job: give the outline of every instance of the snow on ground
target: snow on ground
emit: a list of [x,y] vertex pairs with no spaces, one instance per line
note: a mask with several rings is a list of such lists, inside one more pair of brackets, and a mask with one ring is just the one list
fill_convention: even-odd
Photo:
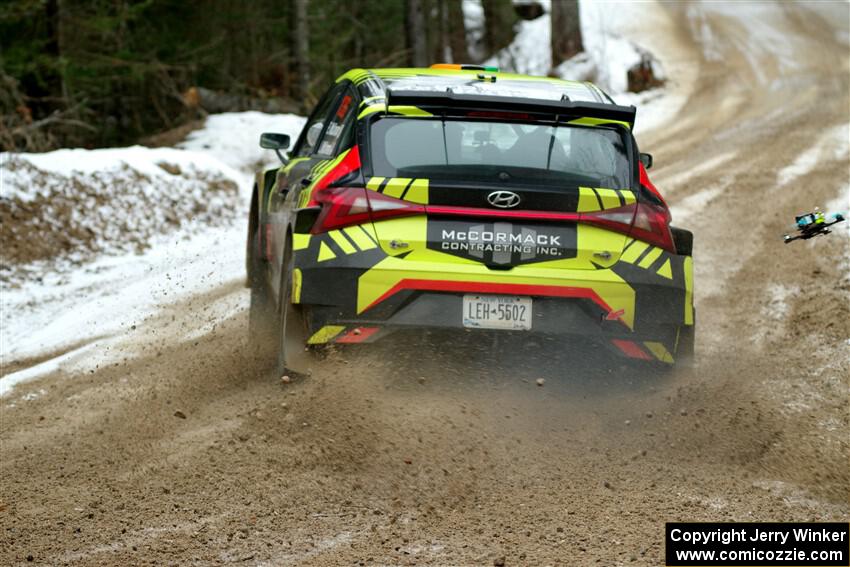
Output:
[[186,297],[244,280],[244,228],[240,222],[229,226],[205,231],[192,238],[178,236],[161,240],[141,255],[105,256],[66,276],[47,276],[43,282],[3,292],[0,346],[4,360],[33,358],[46,353],[58,355],[35,366],[3,376],[0,380],[0,396],[8,394],[15,385],[54,371],[60,368],[86,370],[108,362],[112,356],[121,356],[120,352],[109,348],[116,343],[118,334],[142,326],[145,318],[162,307]]
[[[55,228],[68,230],[68,223],[95,230],[102,243],[97,257],[68,254],[64,261],[42,260],[26,263],[21,271],[27,278],[0,282],[0,361],[4,367],[10,362],[49,355],[49,359],[33,367],[0,377],[0,395],[8,394],[13,386],[59,368],[88,368],[103,361],[118,332],[125,332],[167,304],[230,283],[237,285],[244,276],[244,218],[250,193],[252,168],[259,164],[275,164],[277,157],[257,145],[262,131],[282,132],[296,138],[304,121],[302,117],[251,112],[213,115],[177,149],[132,147],[95,150],[69,149],[40,154],[0,154],[0,213],[16,206],[15,222],[27,211],[58,199],[73,210],[60,220],[44,217],[42,225],[59,224]],[[144,246],[125,248],[119,243],[140,227],[146,227]],[[168,225],[167,215],[184,214],[193,221]],[[12,237],[3,233],[4,257]],[[229,314],[243,306],[231,303],[226,308]],[[98,228],[97,219],[108,224],[109,231]],[[2,230],[20,223],[7,223],[5,216]],[[39,238],[42,233],[32,232],[27,238]]]
[[253,111],[245,112],[216,114],[208,117],[203,128],[190,133],[186,140],[178,145],[178,148],[199,152],[217,160],[236,170],[252,175],[257,169],[277,163],[277,158],[272,150],[261,150],[258,145],[261,132],[273,132],[289,134],[293,146],[305,122],[306,118],[292,114],[284,114],[274,115]]
[[152,239],[163,234],[224,224],[232,221],[242,207],[238,186],[245,183],[243,175],[208,155],[165,148],[154,149],[137,147],[95,150],[60,150],[43,154],[1,154],[0,159],[0,236],[2,240],[0,281],[16,286],[45,272],[62,270],[63,264],[81,264],[98,254],[115,254],[144,250]]
[[777,185],[786,185],[811,171],[822,161],[826,159],[841,160],[846,158],[850,152],[850,124],[841,124],[833,127],[825,131],[814,145],[798,155],[796,160],[778,172],[777,177]]

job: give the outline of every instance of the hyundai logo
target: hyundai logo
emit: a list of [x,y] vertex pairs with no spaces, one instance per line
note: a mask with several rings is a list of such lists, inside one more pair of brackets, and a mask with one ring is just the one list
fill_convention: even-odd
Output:
[[492,206],[500,208],[512,208],[517,206],[521,200],[518,194],[508,191],[494,191],[487,196],[487,200]]

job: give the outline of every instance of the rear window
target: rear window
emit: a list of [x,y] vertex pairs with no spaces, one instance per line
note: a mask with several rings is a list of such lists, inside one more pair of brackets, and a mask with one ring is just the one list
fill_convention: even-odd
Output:
[[374,175],[386,177],[427,177],[433,179],[552,184],[557,185],[582,185],[620,189],[630,187],[629,164],[623,134],[614,128],[496,122],[386,117],[372,124],[371,131],[371,156]]

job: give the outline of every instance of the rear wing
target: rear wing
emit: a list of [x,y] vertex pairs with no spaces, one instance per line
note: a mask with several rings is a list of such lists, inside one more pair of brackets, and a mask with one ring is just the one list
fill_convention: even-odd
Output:
[[583,101],[571,101],[565,95],[559,100],[537,99],[476,94],[457,94],[448,89],[443,91],[393,90],[389,88],[386,92],[386,106],[414,106],[432,111],[437,114],[451,114],[452,110],[491,112],[497,111],[552,115],[573,118],[591,118],[616,121],[628,124],[629,128],[633,128],[636,112],[636,107]]

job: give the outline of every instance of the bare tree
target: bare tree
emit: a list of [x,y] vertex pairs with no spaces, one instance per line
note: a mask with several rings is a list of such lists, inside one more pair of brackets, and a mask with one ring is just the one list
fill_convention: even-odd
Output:
[[514,36],[513,26],[518,19],[511,0],[482,0],[482,5],[484,16],[484,41],[486,53],[492,55],[510,44]]
[[581,31],[578,0],[552,0],[551,7],[551,63],[552,69],[577,54],[583,51],[583,43]]
[[466,35],[466,30],[461,0],[450,0],[447,5],[449,33],[449,45],[451,52],[452,63],[464,63],[470,61]]
[[411,55],[410,59],[413,67],[424,67],[428,65],[427,42],[424,18],[421,0],[406,0],[405,21],[405,27],[407,39],[407,44]]

